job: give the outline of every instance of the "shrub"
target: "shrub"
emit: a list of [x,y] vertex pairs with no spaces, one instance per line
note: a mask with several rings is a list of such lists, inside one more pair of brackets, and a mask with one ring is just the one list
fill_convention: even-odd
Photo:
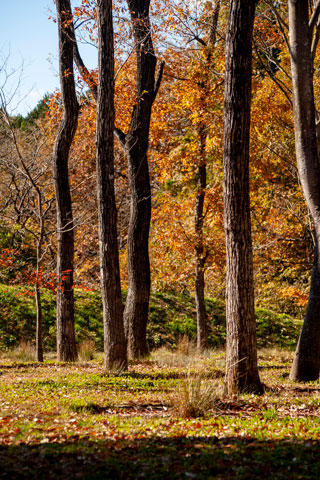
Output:
[[[149,321],[147,329],[147,340],[151,350],[164,346],[175,348],[179,343],[179,339],[187,338],[194,342],[196,335],[196,314],[194,298],[186,293],[162,292],[154,292],[151,296]],[[36,325],[36,313],[34,296],[25,295],[26,289],[21,287],[4,285],[0,285],[0,350],[18,346],[21,339],[34,341]],[[265,308],[256,308],[258,347],[277,347],[291,349],[295,347],[302,321],[287,315],[277,313]],[[75,318],[76,340],[78,344],[89,338],[94,340],[97,350],[102,351],[104,342],[101,296],[99,292],[87,292],[75,289]],[[209,347],[224,347],[226,333],[225,322],[224,303],[216,299],[206,299],[206,307],[210,326],[209,339]],[[56,326],[55,297],[51,292],[43,291],[42,296],[43,320],[43,343],[46,350],[54,350],[56,346]]]

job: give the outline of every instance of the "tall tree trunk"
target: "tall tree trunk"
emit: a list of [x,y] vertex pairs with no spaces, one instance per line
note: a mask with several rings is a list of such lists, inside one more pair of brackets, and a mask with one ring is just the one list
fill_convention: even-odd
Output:
[[100,260],[101,281],[104,325],[104,347],[105,357],[104,366],[106,370],[127,369],[127,352],[123,318],[123,307],[121,294],[119,260],[117,236],[117,215],[114,186],[114,60],[112,9],[112,0],[98,0],[98,24],[99,80],[97,102],[96,156],[97,168],[97,184],[99,219]]
[[[207,107],[207,100],[210,90],[210,76],[212,64],[212,54],[216,40],[217,28],[220,10],[220,0],[215,3],[215,8],[211,18],[211,24],[208,41],[205,47],[207,50],[203,74],[198,84],[200,91],[200,103],[199,107],[200,115],[198,126],[199,150],[199,161],[197,175],[197,188],[195,210],[195,235],[196,239],[195,250],[195,297],[197,320],[197,346],[198,350],[204,350],[208,345],[208,321],[205,304],[205,266],[207,254],[204,245],[203,227],[204,219],[204,205],[206,193],[207,179],[207,168],[206,147],[207,131],[202,112],[205,112]],[[201,43],[203,47],[203,39]]]
[[38,362],[43,362],[43,356],[42,335],[42,323],[43,317],[42,313],[41,298],[40,285],[39,287],[38,282],[35,287],[36,310],[36,358]]
[[262,389],[257,366],[256,325],[254,306],[254,293],[249,190],[249,149],[252,59],[252,40],[255,11],[255,0],[231,0],[226,41],[226,62],[224,112],[224,214],[227,262],[226,299],[227,334],[225,390],[227,394],[242,392],[261,393]]
[[200,164],[198,168],[198,180],[195,211],[195,233],[196,237],[195,254],[195,294],[197,318],[197,346],[198,350],[202,350],[207,347],[208,339],[208,331],[207,318],[204,293],[205,289],[205,256],[203,240],[204,201],[205,200],[206,180],[207,175],[206,170],[206,151],[205,153],[206,138],[205,127],[202,121],[199,127],[199,150]]
[[41,248],[43,232],[43,224],[41,219],[40,221],[41,225],[40,226],[40,237],[37,242],[37,256],[36,263],[37,261],[36,276],[35,292],[36,310],[36,358],[38,362],[43,362],[43,355],[42,332],[42,323],[43,318],[42,311],[41,298],[40,283],[39,283],[41,267]]
[[78,358],[75,339],[74,316],[73,276],[74,260],[74,239],[72,205],[69,181],[68,163],[70,148],[76,131],[79,108],[76,95],[73,67],[73,53],[74,33],[70,0],[56,0],[59,36],[59,64],[60,80],[63,110],[63,114],[54,147],[53,156],[54,182],[57,208],[57,237],[58,241],[57,258],[57,277],[58,281],[57,300],[57,356],[59,361],[74,361]]
[[161,63],[158,72],[157,78],[155,79],[156,66],[157,62],[153,46],[150,26],[149,13],[150,0],[127,0],[133,26],[137,65],[137,75],[136,88],[137,102],[134,107],[127,135],[116,128],[116,134],[124,149],[128,160],[130,189],[131,193],[129,230],[128,235],[128,291],[124,315],[126,334],[128,345],[128,353],[131,358],[138,358],[148,353],[146,337],[151,282],[150,277],[149,250],[148,244],[151,215],[151,190],[147,155],[152,106],[161,82],[163,64]]
[[308,305],[302,329],[298,343],[290,375],[291,380],[302,381],[310,381],[319,379],[320,361],[320,253],[319,247],[320,237],[320,167],[317,149],[313,84],[313,64],[311,52],[312,31],[309,25],[308,14],[308,0],[301,0],[297,1],[289,0],[289,30],[290,52],[293,88],[293,105],[295,132],[295,144],[299,175],[305,197],[314,222],[315,252]]

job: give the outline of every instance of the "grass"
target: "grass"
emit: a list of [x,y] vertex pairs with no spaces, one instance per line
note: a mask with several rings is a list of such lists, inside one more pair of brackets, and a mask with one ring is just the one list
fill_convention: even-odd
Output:
[[8,355],[11,360],[15,361],[26,362],[35,360],[36,356],[36,353],[35,348],[31,343],[30,341],[22,340],[21,340],[19,345],[16,347],[8,351]]
[[84,339],[80,344],[78,350],[79,359],[83,361],[89,361],[94,359],[96,351],[95,341],[91,339]]
[[221,388],[214,380],[204,376],[202,372],[198,372],[196,373],[189,371],[182,382],[180,383],[179,388],[175,389],[171,397],[172,405],[179,416],[186,418],[196,418],[204,416],[213,409],[218,409],[221,402]]
[[[318,479],[320,464],[320,387],[315,382],[304,385],[293,383],[287,378],[293,353],[284,350],[264,349],[259,351],[260,376],[267,387],[263,396],[244,395],[220,400],[224,360],[222,351],[212,351],[200,357],[189,347],[182,351],[182,345],[177,353],[170,352],[170,362],[160,361],[158,351],[148,361],[130,364],[129,372],[116,375],[103,375],[101,361],[89,361],[72,365],[48,360],[45,364],[23,362],[2,357],[0,365],[0,478],[13,479],[46,479],[75,478],[95,480],[112,478],[129,479],[145,478],[150,479],[208,479]],[[188,404],[192,404],[200,410],[187,411]],[[190,357],[190,362],[181,362],[181,356]],[[166,356],[162,350],[161,359]]]

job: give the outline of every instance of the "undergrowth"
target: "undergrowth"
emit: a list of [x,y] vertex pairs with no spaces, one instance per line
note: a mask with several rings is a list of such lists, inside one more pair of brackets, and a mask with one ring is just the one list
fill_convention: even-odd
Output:
[[[194,298],[185,293],[163,292],[155,292],[151,294],[149,322],[147,330],[147,340],[151,350],[164,346],[176,350],[181,338],[185,337],[194,341],[196,337],[196,314]],[[25,289],[0,284],[0,350],[17,347],[22,339],[34,343],[35,335],[36,315],[34,297],[27,295]],[[84,342],[91,342],[86,354],[92,357],[91,351],[95,348],[98,352],[103,350],[103,327],[101,298],[99,292],[86,292],[75,289],[75,321],[76,337],[78,345]],[[274,346],[287,349],[293,349],[296,343],[301,325],[301,321],[287,315],[279,314],[267,309],[256,308],[257,322],[258,344],[259,348]],[[209,338],[209,346],[216,348],[225,346],[225,323],[224,304],[221,300],[206,298],[207,313],[210,327]],[[43,321],[43,334],[44,346],[46,350],[54,350],[56,345],[55,332],[55,299],[52,293],[44,291],[42,295]]]

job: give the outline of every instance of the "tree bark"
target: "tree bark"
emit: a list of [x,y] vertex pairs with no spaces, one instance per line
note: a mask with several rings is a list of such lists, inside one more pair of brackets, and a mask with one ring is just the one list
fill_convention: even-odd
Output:
[[[43,320],[41,300],[41,293],[39,280],[41,268],[41,258],[42,254],[41,249],[43,234],[43,222],[41,217],[40,222],[40,227],[39,238],[37,242],[37,256],[36,263],[37,261],[36,276],[35,292],[36,310],[36,358],[38,362],[43,362],[43,355],[42,332],[42,326]],[[40,214],[41,212],[41,203],[39,206]],[[39,202],[41,201],[39,197]]]
[[299,175],[304,195],[308,205],[314,224],[315,252],[308,306],[290,374],[290,379],[298,381],[310,381],[319,379],[320,361],[320,258],[319,254],[320,226],[320,167],[317,147],[313,82],[313,63],[311,51],[312,39],[312,28],[309,24],[308,15],[308,0],[289,0],[289,39],[293,89],[293,105],[296,153]]
[[42,312],[41,299],[40,288],[38,284],[37,283],[35,287],[36,309],[36,358],[38,362],[43,362],[43,356],[42,335],[42,318],[43,320]]
[[207,100],[210,90],[210,72],[212,65],[212,54],[216,40],[217,28],[220,10],[220,0],[215,3],[215,9],[212,16],[209,37],[207,44],[202,40],[202,46],[204,43],[207,51],[203,74],[198,84],[200,91],[200,104],[199,109],[200,113],[200,117],[198,125],[199,151],[199,161],[197,175],[197,187],[194,224],[196,241],[195,248],[195,297],[197,320],[197,348],[201,351],[208,347],[208,321],[205,304],[205,266],[207,254],[205,251],[203,234],[204,212],[204,205],[206,193],[207,181],[207,167],[206,148],[207,132],[204,118],[202,112],[205,112],[207,107]]
[[255,0],[244,2],[240,0],[231,0],[226,41],[226,62],[224,112],[224,153],[223,157],[224,175],[223,189],[224,193],[224,216],[227,260],[226,299],[227,334],[225,390],[227,394],[242,392],[260,393],[263,389],[259,377],[257,365],[256,324],[254,306],[254,292],[249,189],[249,147],[252,67],[252,40],[255,11]]
[[148,353],[146,337],[151,283],[150,276],[149,249],[148,245],[151,216],[151,190],[147,154],[149,138],[149,130],[153,103],[160,85],[163,67],[162,62],[159,67],[157,78],[155,76],[157,61],[153,46],[150,26],[149,11],[150,0],[127,0],[133,27],[137,64],[137,73],[136,88],[137,102],[134,107],[127,135],[116,129],[116,134],[124,149],[128,161],[130,190],[131,194],[128,239],[128,291],[124,314],[126,335],[128,344],[128,353],[131,358],[140,358]]
[[104,366],[106,370],[127,369],[127,352],[123,318],[123,308],[121,292],[119,260],[117,236],[117,212],[115,199],[114,182],[114,60],[112,10],[112,0],[98,0],[97,4],[99,71],[99,77],[97,101],[96,157],[97,169],[97,185],[99,220],[100,261],[101,283],[103,307],[104,329],[104,351],[105,355]]
[[74,361],[78,358],[75,339],[74,318],[73,274],[74,264],[74,238],[72,206],[68,170],[68,163],[70,148],[76,131],[79,108],[76,95],[73,67],[73,53],[74,33],[70,0],[56,0],[59,37],[59,66],[63,113],[53,152],[53,165],[57,212],[57,238],[58,242],[57,257],[57,279],[58,283],[57,298],[57,356],[59,361]]
[[202,350],[207,347],[208,339],[208,326],[204,295],[205,287],[205,256],[203,240],[204,200],[205,202],[206,179],[207,175],[206,170],[206,162],[205,153],[206,135],[204,126],[202,123],[199,128],[199,154],[201,163],[198,168],[198,181],[196,201],[195,212],[195,233],[196,237],[195,254],[195,259],[196,263],[195,268],[195,295],[197,318],[197,346],[198,350]]

